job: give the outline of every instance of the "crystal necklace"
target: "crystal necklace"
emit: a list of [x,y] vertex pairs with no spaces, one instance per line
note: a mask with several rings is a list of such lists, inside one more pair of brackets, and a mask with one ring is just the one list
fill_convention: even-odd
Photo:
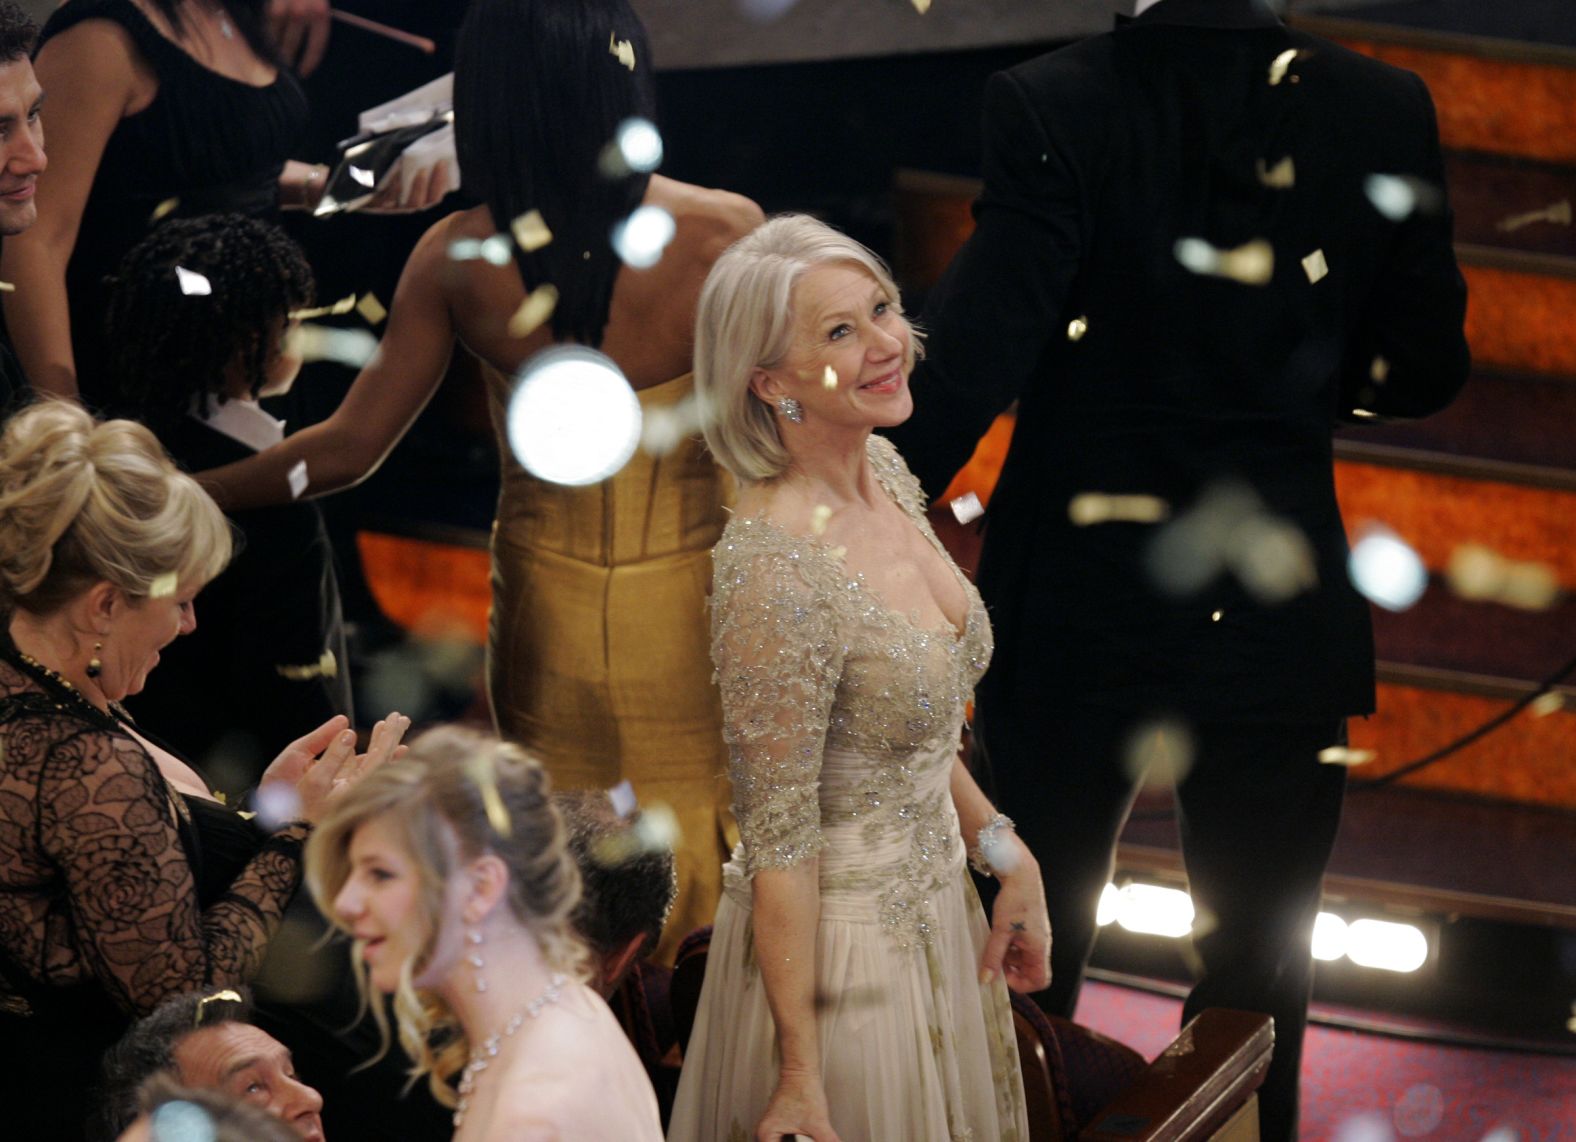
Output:
[[547,1006],[557,1004],[567,977],[560,973],[555,973],[544,991],[509,1019],[502,1030],[487,1038],[479,1048],[473,1049],[470,1059],[462,1073],[458,1088],[458,1099],[452,1119],[454,1128],[458,1131],[463,1121],[480,1072],[486,1069],[489,1061],[497,1056],[503,1043],[517,1033],[527,1020],[538,1018]]

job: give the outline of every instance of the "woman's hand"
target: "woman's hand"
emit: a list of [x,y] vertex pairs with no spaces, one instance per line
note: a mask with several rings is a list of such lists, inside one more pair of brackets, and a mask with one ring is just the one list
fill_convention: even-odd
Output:
[[402,157],[387,173],[369,201],[358,208],[361,213],[382,215],[420,212],[435,206],[449,193],[448,166],[443,162],[436,162],[420,170],[412,176],[407,188],[399,165],[405,161]]
[[1015,858],[1001,863],[1011,871],[999,873],[1001,886],[992,908],[992,930],[981,959],[981,981],[988,982],[998,974],[1003,975],[1009,988],[1022,994],[1044,989],[1051,981],[1050,958],[1052,935],[1039,867],[1025,845],[1014,834]]
[[799,1071],[784,1070],[755,1133],[755,1142],[777,1142],[797,1136],[810,1142],[842,1142],[830,1123],[824,1087],[818,1075]]
[[322,726],[287,746],[263,774],[261,785],[282,783],[292,787],[299,801],[299,817],[315,824],[325,816],[332,801],[377,767],[405,751],[400,742],[410,723],[410,719],[395,712],[374,725],[366,752],[355,754],[355,736],[343,715],[335,716]]

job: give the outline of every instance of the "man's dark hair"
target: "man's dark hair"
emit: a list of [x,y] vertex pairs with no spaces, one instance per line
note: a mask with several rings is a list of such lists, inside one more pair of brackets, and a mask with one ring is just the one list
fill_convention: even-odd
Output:
[[20,8],[9,0],[0,0],[0,65],[8,64],[30,56],[37,38],[39,29],[32,19]]
[[103,1057],[100,1105],[95,1124],[98,1138],[112,1142],[140,1112],[139,1093],[150,1078],[161,1073],[175,1074],[176,1068],[174,1053],[181,1039],[196,1030],[231,1022],[250,1023],[252,1019],[252,998],[244,987],[182,994],[166,1000],[145,1016],[137,1020]]
[[614,280],[622,264],[609,243],[612,227],[642,203],[650,174],[604,172],[600,158],[621,123],[633,117],[655,120],[655,95],[650,50],[643,25],[626,0],[475,0],[456,41],[454,100],[457,157],[466,191],[485,201],[497,230],[509,234],[512,220],[533,209],[539,210],[554,239],[543,248],[528,253],[514,246],[516,264],[527,291],[550,282],[560,294],[551,318],[554,338],[599,347],[608,318]]
[[636,934],[647,934],[646,951],[655,946],[678,891],[673,850],[650,844],[638,812],[620,819],[606,793],[586,791],[562,791],[554,793],[554,802],[563,818],[569,846],[582,876],[582,897],[571,919],[576,930],[602,958],[623,949]]
[[[124,406],[114,410],[142,421],[157,431],[188,413],[197,395],[221,392],[228,368],[240,358],[252,396],[263,385],[271,356],[279,349],[278,330],[290,312],[310,303],[314,289],[311,270],[300,248],[274,225],[234,214],[217,214],[168,221],[159,226],[127,254],[110,282],[110,296],[105,321],[115,390]],[[196,274],[207,280],[206,293],[191,275]]]

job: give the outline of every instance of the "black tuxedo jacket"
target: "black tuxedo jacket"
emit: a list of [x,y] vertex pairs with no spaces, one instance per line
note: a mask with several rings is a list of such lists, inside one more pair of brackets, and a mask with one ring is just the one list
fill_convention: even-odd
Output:
[[[1373,708],[1372,636],[1366,604],[1347,580],[1347,544],[1333,488],[1331,429],[1354,409],[1416,417],[1446,405],[1465,381],[1470,363],[1462,329],[1466,291],[1454,260],[1435,117],[1427,89],[1416,76],[1288,29],[1255,0],[1163,0],[1137,20],[992,77],[986,93],[984,191],[975,208],[977,227],[926,306],[928,354],[914,375],[915,417],[891,433],[932,496],[940,492],[994,416],[1018,399],[1017,431],[989,510],[979,581],[997,628],[997,656],[981,695],[1023,695],[1026,676],[1082,700],[1133,708],[1166,707],[1205,720],[1290,720],[1368,712]],[[1156,526],[1125,522],[1075,527],[1067,505],[1080,492],[1149,494],[1183,512],[1205,488],[1225,479],[1242,482],[1311,540],[1319,586],[1277,606],[1255,600],[1228,574],[1181,600],[1160,592],[1144,564]],[[1227,250],[1261,238],[1273,246],[1273,275],[1262,286],[1188,271],[1174,249],[1187,236]],[[1404,176],[1436,189],[1436,201],[1395,221],[1376,210],[1364,190],[1370,174]]]
[[[339,595],[331,548],[317,504],[302,501],[230,514],[236,540],[233,560],[195,599],[196,629],[166,646],[143,691],[126,702],[135,718],[202,766],[220,761],[241,773],[215,771],[210,775],[223,784],[243,789],[283,747],[338,713],[352,714],[349,673]],[[255,451],[197,420],[185,417],[159,433],[161,441],[181,468],[195,473],[255,455]],[[333,673],[320,672],[325,650],[334,656]]]

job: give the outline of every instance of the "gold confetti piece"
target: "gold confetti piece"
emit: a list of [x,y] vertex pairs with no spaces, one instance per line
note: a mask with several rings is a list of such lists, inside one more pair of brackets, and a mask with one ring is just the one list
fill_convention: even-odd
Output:
[[1295,165],[1292,156],[1287,156],[1271,168],[1264,159],[1258,159],[1256,165],[1256,172],[1261,185],[1273,189],[1289,189],[1295,186]]
[[339,316],[349,312],[356,306],[356,295],[352,293],[327,306],[290,311],[286,317],[292,321],[311,320],[326,316]]
[[355,309],[368,324],[375,326],[381,323],[387,316],[387,310],[373,293],[369,291],[355,302]]
[[276,664],[275,669],[278,675],[292,681],[309,681],[318,677],[333,678],[338,676],[338,665],[336,657],[331,649],[325,649],[317,662],[299,665]]
[[1564,709],[1566,701],[1565,696],[1557,691],[1552,691],[1541,696],[1533,702],[1529,708],[1534,717],[1547,717]]
[[533,209],[515,218],[511,223],[511,231],[515,241],[521,250],[528,253],[544,247],[552,241],[552,234],[539,210]]
[[1086,334],[1089,328],[1087,317],[1081,315],[1070,322],[1067,329],[1067,337],[1069,341],[1076,342],[1081,340]]
[[931,6],[931,0],[912,0],[913,6],[918,13],[922,15],[927,13]]
[[1453,551],[1445,573],[1452,590],[1460,597],[1471,600],[1495,602],[1521,610],[1542,610],[1554,605],[1560,594],[1559,580],[1553,569],[1543,564],[1508,559],[1481,544],[1463,544]]
[[468,761],[467,766],[471,780],[480,793],[489,824],[495,833],[507,839],[512,833],[512,823],[497,784],[495,769],[490,755],[482,754]]
[[831,365],[827,365],[824,370],[822,378],[823,387],[828,390],[834,390],[838,387],[839,377],[835,369]]
[[10,282],[0,281],[0,292],[15,292],[16,288],[15,284]]
[[1175,257],[1186,268],[1194,273],[1223,277],[1245,284],[1258,286],[1266,284],[1272,279],[1274,270],[1274,249],[1267,240],[1256,239],[1234,249],[1221,250],[1198,237],[1179,238],[1174,248]]
[[1499,231],[1509,233],[1542,222],[1570,226],[1573,220],[1571,200],[1565,199],[1544,208],[1508,217],[1498,222],[1496,227]]
[[831,506],[824,504],[818,504],[811,513],[810,525],[812,533],[818,536],[824,534],[828,523],[833,513]]
[[178,574],[174,572],[167,572],[158,576],[152,581],[149,591],[149,597],[155,599],[172,597],[178,592]]
[[1109,522],[1157,523],[1169,517],[1169,506],[1166,501],[1155,496],[1136,494],[1115,495],[1093,492],[1077,494],[1068,504],[1069,521],[1080,527]]
[[1339,765],[1354,767],[1365,764],[1375,759],[1376,751],[1364,749],[1355,749],[1339,746],[1332,746],[1321,750],[1317,756],[1319,761],[1324,764]]
[[298,499],[307,489],[309,485],[309,480],[306,460],[300,460],[287,472],[287,481],[291,494],[292,499]]
[[1388,379],[1390,364],[1386,358],[1381,355],[1374,358],[1370,367],[1370,378],[1376,384],[1383,384]]
[[618,62],[632,72],[636,66],[636,60],[634,48],[632,42],[628,40],[617,40],[614,33],[610,32],[609,45],[609,52],[616,58]]
[[558,290],[550,283],[544,283],[525,298],[509,320],[507,330],[510,336],[516,338],[525,338],[546,322],[551,317],[559,297]]
[[158,222],[167,216],[179,206],[180,198],[172,197],[159,202],[150,215],[148,222],[151,225]]
[[1275,57],[1269,68],[1268,81],[1270,86],[1277,86],[1286,78],[1289,67],[1299,56],[1299,49],[1286,49]]
[[948,504],[959,524],[967,524],[983,515],[985,510],[976,492],[970,491],[954,499]]
[[1354,418],[1366,420],[1379,418],[1379,414],[1370,410],[1362,408],[1352,408],[1350,413]]
[[1301,263],[1310,283],[1316,283],[1328,276],[1329,270],[1324,252],[1319,248],[1302,258]]
[[194,1018],[194,1025],[201,1027],[204,1019],[207,1006],[213,1003],[224,1002],[240,1004],[245,1002],[241,994],[231,989],[224,989],[199,998]]
[[180,266],[176,266],[175,271],[179,287],[182,293],[189,296],[204,296],[211,295],[212,289],[211,283],[207,277],[198,272],[189,270]]

